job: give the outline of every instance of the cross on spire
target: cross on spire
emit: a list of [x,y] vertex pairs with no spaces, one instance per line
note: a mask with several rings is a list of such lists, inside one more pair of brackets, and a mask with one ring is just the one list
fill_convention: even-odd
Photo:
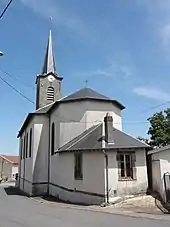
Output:
[[85,86],[87,89],[88,82],[87,78],[85,81]]

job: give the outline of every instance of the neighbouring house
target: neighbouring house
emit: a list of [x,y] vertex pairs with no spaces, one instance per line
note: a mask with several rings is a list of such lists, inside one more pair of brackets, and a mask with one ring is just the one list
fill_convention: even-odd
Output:
[[55,196],[62,200],[76,203],[97,204],[110,201],[116,196],[120,195],[141,193],[146,192],[148,185],[147,179],[146,156],[146,152],[148,145],[134,138],[122,131],[122,111],[125,107],[119,102],[97,92],[90,88],[85,87],[63,98],[61,93],[62,77],[59,77],[56,71],[52,45],[51,30],[50,32],[42,73],[36,77],[37,92],[36,101],[36,110],[27,116],[19,132],[18,137],[20,140],[20,158],[19,179],[17,183],[20,189],[31,195],[42,195],[46,194]]
[[1,153],[0,158],[0,178],[3,179],[14,180],[16,176],[16,174],[18,174],[19,158],[19,156],[2,155]]
[[152,192],[154,192],[158,193],[161,198],[164,202],[170,202],[170,145],[157,149],[152,150],[148,152],[148,156],[150,161],[149,170],[151,174],[150,180],[151,182],[151,188]]

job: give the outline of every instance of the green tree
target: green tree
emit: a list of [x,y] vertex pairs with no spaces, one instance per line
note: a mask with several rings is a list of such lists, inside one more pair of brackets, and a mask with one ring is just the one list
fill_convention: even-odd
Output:
[[155,113],[152,117],[148,118],[148,120],[150,124],[150,126],[148,132],[149,137],[150,135],[150,140],[149,144],[154,147],[160,147],[165,146],[169,144],[170,144],[170,108],[167,108],[166,110],[159,112]]

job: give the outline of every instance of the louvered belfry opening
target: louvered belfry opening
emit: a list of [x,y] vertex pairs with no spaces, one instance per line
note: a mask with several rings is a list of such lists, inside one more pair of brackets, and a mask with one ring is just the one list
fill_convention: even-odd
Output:
[[49,85],[47,92],[47,100],[50,101],[54,101],[54,88],[50,86]]

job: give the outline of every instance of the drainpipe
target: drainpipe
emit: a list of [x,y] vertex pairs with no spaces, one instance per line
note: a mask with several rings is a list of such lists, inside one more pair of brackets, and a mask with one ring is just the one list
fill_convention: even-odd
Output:
[[48,115],[49,121],[49,133],[48,138],[49,136],[48,147],[48,180],[47,191],[47,195],[49,195],[49,191],[50,177],[50,136],[51,132],[50,134],[51,130],[51,126],[50,128],[51,124],[50,126],[51,122],[50,119],[50,115]]
[[106,174],[106,205],[109,204],[109,178],[108,173],[109,175],[108,170],[108,154],[106,152],[106,143],[112,142],[111,132],[112,130],[113,124],[113,120],[112,116],[108,115],[110,114],[108,112],[104,118],[104,121],[102,129],[103,140],[102,141],[102,145],[103,151],[102,149],[105,158]]
[[109,186],[108,171],[108,156],[105,150],[103,150],[103,153],[105,158],[106,172],[106,203],[109,204]]

